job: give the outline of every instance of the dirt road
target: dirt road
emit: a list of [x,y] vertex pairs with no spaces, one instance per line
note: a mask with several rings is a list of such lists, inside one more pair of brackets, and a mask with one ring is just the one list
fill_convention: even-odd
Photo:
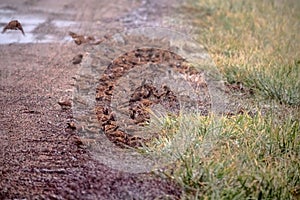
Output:
[[105,35],[134,27],[159,24],[163,22],[164,16],[168,16],[178,3],[174,1],[138,1],[130,0],[110,1],[106,0],[100,1],[93,0],[81,1],[62,0],[58,1],[14,0],[3,0],[0,4],[0,24],[2,28],[6,23],[15,18],[22,23],[26,36],[17,31],[8,31],[0,36],[0,133],[0,199],[160,199],[177,199],[181,193],[181,189],[170,181],[159,178],[150,173],[130,173],[108,167],[100,161],[94,159],[89,151],[81,146],[81,142],[77,136],[77,131],[67,124],[72,121],[72,109],[62,109],[57,102],[62,100],[71,99],[74,85],[74,77],[78,70],[79,65],[74,65],[71,61],[73,57],[79,54],[84,54],[88,44],[76,45],[68,35],[69,31],[101,39]]

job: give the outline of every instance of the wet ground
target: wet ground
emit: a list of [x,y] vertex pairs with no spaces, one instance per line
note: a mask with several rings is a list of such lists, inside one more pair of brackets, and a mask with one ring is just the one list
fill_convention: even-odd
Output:
[[[216,78],[213,64],[203,47],[185,35],[167,28],[186,33],[192,31],[178,17],[176,12],[182,3],[174,0],[148,1],[121,0],[116,2],[105,0],[100,2],[95,0],[81,1],[62,0],[58,1],[44,1],[30,0],[14,1],[9,0],[0,2],[0,24],[2,28],[11,20],[16,19],[20,21],[25,32],[25,37],[17,30],[10,30],[0,35],[0,53],[1,57],[0,70],[0,199],[178,199],[181,193],[181,188],[170,180],[163,180],[151,171],[163,165],[160,158],[153,158],[140,154],[133,148],[126,148],[125,146],[135,147],[158,135],[154,132],[147,130],[145,124],[152,120],[147,110],[151,110],[157,114],[178,114],[179,110],[195,110],[205,115],[210,109],[221,113],[220,92],[218,88],[222,86]],[[76,37],[71,37],[69,31],[76,33]]]

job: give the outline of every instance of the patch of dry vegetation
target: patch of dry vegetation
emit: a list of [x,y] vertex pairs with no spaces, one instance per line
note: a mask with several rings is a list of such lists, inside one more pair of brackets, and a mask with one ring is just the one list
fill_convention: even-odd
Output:
[[[200,43],[206,46],[221,73],[229,84],[240,84],[254,91],[254,98],[261,99],[262,96],[270,106],[268,112],[256,112],[251,115],[244,113],[229,118],[224,116],[213,116],[203,117],[198,114],[184,115],[177,117],[157,117],[154,126],[160,130],[162,136],[152,142],[142,150],[148,154],[163,156],[169,160],[172,167],[165,169],[161,174],[178,182],[184,188],[185,194],[182,198],[193,199],[295,199],[300,198],[300,120],[300,33],[300,2],[296,0],[248,0],[244,1],[234,0],[225,1],[219,0],[197,0],[186,3],[182,12],[191,20],[193,25],[198,27]],[[286,113],[280,112],[279,107],[286,107]],[[260,107],[253,102],[252,107]],[[270,105],[275,101],[275,106]]]

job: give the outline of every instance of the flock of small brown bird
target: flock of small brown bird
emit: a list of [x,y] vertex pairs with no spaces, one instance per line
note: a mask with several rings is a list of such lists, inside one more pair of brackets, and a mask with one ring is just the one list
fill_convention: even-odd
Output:
[[[104,38],[97,41],[95,39],[93,36],[89,36],[79,35],[75,33],[70,31],[69,34],[77,45],[82,45],[80,44],[86,43],[94,45],[97,45],[103,42],[106,39],[110,37],[108,36],[104,36]],[[18,20],[12,20],[3,28],[2,33],[3,34],[4,33],[8,30],[20,30],[25,37],[25,33],[21,24]],[[60,105],[62,109],[67,109],[71,107],[72,105],[71,101],[69,100],[62,100],[58,101],[59,106]],[[73,58],[72,61],[73,64],[77,64],[81,63],[83,56],[82,54],[79,54]],[[70,122],[72,123],[68,123],[68,127],[69,127],[72,129],[76,129],[76,124],[75,126],[74,122]]]
[[[69,34],[73,39],[76,44],[79,45],[86,43],[94,45],[97,45],[101,43],[106,39],[110,36],[103,36],[105,37],[101,39],[96,41],[94,37],[92,36],[88,36],[80,35],[70,31]],[[4,33],[8,30],[20,30],[25,37],[25,33],[21,24],[18,20],[12,20],[3,28],[2,33]],[[79,54],[72,59],[72,63],[74,64],[78,64],[81,63],[83,56],[82,54]]]
[[[89,43],[95,45],[97,45],[103,42],[104,40],[105,39],[101,39],[97,41],[95,39],[93,36],[89,36],[79,35],[75,33],[70,31],[69,34],[73,39],[76,44],[79,45],[80,45],[84,43]],[[21,24],[18,20],[12,20],[3,28],[2,33],[4,33],[8,30],[20,30],[25,37],[25,33]]]

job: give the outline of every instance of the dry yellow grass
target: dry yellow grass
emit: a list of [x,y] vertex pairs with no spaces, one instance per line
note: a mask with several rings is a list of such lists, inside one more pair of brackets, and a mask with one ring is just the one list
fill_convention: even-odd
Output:
[[[300,126],[299,118],[300,114],[300,33],[300,0],[227,0],[190,0],[186,4],[182,12],[191,20],[193,25],[198,27],[199,33],[199,40],[208,50],[223,75],[230,84],[238,82],[252,89],[256,92],[254,97],[265,97],[273,100],[265,102],[271,104],[275,98],[276,107],[270,106],[270,112],[262,114],[258,112],[253,115],[244,114],[228,117],[201,116],[196,114],[182,115],[177,118],[166,117],[157,118],[157,123],[153,125],[161,130],[162,136],[143,149],[146,153],[163,156],[171,161],[173,167],[164,171],[163,175],[177,181],[185,190],[185,199],[291,199],[298,198],[300,193],[300,153],[300,142],[299,138]],[[278,108],[278,103],[287,108],[286,113],[281,112]]]
[[185,7],[185,13],[188,13],[193,25],[199,28],[199,41],[206,46],[211,55],[218,67],[223,73],[229,83],[239,82],[253,88],[268,97],[273,98],[290,105],[300,105],[300,95],[294,95],[300,92],[300,36],[299,32],[300,28],[300,1],[296,0],[252,0],[243,1],[235,0],[224,1],[218,0],[205,0],[203,1],[190,1]]

